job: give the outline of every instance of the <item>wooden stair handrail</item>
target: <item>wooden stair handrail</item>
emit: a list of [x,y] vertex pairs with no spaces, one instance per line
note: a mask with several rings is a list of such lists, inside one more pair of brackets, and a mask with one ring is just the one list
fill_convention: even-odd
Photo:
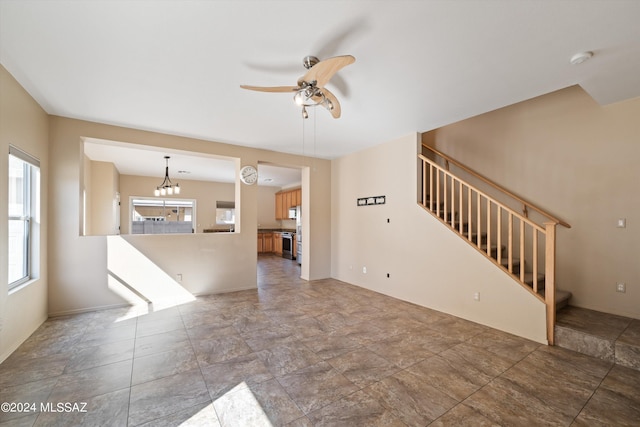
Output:
[[[448,164],[443,166],[421,154],[417,154],[422,163],[420,170],[422,185],[420,198],[418,204],[475,248],[519,283],[546,306],[546,328],[548,345],[554,345],[555,339],[556,286],[555,281],[556,247],[556,227],[560,222],[551,217],[541,225],[528,218],[526,212],[521,214],[480,190],[479,188],[455,175],[448,168]],[[502,254],[503,231],[502,212],[507,213],[507,236],[506,255]],[[544,260],[541,269],[538,256],[539,236],[543,237]],[[527,273],[524,266],[527,261],[527,247],[531,251],[532,271]],[[540,296],[539,275],[544,270],[544,296]],[[493,224],[495,222],[496,254],[493,253],[492,244]],[[456,212],[456,197],[458,201],[458,210],[467,210],[466,218]],[[519,258],[516,273],[514,255],[517,251]],[[483,199],[487,201],[484,216],[482,212],[484,204]],[[531,282],[524,280],[527,274],[531,275]],[[519,222],[518,230],[514,226],[514,219]],[[528,242],[527,233],[530,233],[531,243]],[[483,241],[483,233],[487,237]],[[505,267],[503,259],[508,263]],[[516,237],[519,242],[513,242]]]
[[[516,195],[503,187],[495,183],[468,167],[445,154],[429,146],[422,143],[422,147],[441,157],[446,161],[455,165],[483,182],[523,204],[525,208],[525,212],[529,207],[552,221],[567,228],[571,228],[571,225],[557,218]],[[419,156],[423,156],[421,153]]]

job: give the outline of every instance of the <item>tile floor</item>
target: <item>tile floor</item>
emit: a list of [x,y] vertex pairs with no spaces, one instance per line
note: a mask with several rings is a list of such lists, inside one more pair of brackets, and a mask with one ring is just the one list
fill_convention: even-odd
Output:
[[0,425],[25,426],[174,426],[178,425],[237,426],[425,426],[640,425],[640,372],[557,347],[549,347],[333,280],[302,282],[296,262],[270,256],[259,257],[259,289],[198,298],[195,302],[143,315],[132,309],[118,309],[50,319],[0,366],[0,402],[29,404],[22,412],[0,412]]

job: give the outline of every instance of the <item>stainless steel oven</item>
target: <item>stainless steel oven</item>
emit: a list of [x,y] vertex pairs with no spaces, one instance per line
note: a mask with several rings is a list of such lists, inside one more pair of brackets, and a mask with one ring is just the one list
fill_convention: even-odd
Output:
[[294,255],[296,250],[294,246],[293,237],[291,233],[287,232],[282,232],[282,239],[283,258],[291,259],[295,259]]

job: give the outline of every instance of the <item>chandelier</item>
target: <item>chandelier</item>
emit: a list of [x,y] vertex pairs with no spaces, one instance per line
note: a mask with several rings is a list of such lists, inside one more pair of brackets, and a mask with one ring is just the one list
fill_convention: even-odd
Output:
[[154,194],[156,196],[178,194],[180,193],[180,188],[177,182],[174,186],[169,177],[169,169],[168,162],[171,156],[165,156],[166,163],[165,176],[163,182],[155,189]]

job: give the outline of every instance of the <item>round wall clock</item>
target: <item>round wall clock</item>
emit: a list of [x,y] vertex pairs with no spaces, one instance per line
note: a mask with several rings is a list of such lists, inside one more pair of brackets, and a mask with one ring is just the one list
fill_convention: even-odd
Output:
[[249,166],[244,166],[240,171],[240,178],[242,182],[248,185],[251,185],[256,183],[258,179],[258,173],[255,167],[248,165]]

